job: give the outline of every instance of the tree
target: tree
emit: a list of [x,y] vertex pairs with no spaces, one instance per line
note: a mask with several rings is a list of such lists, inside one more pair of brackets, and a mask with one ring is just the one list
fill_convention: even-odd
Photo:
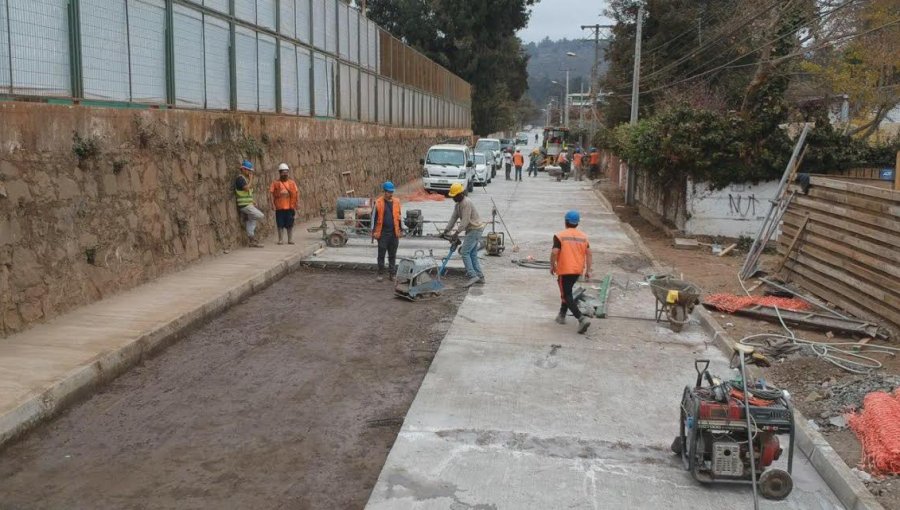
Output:
[[480,0],[368,0],[367,13],[369,17],[408,44],[470,83],[473,88],[472,108],[473,130],[481,135],[511,127],[515,120],[515,106],[527,89],[527,56],[515,32],[527,25],[529,14],[528,8],[540,0],[494,0],[487,2]]

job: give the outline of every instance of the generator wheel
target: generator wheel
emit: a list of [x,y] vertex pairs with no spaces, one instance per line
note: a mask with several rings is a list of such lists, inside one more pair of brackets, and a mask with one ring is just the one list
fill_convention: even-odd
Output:
[[774,500],[783,500],[792,492],[793,484],[790,474],[783,470],[775,468],[771,468],[763,472],[758,481],[759,490],[761,495],[767,499]]
[[328,235],[326,241],[326,245],[330,247],[343,247],[347,242],[347,237],[343,232],[335,231]]

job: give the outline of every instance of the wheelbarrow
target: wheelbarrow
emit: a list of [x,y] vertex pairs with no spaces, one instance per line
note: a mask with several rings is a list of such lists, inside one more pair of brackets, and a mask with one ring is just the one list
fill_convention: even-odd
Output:
[[693,284],[667,275],[652,275],[647,278],[651,291],[655,298],[655,318],[658,323],[664,314],[673,332],[680,332],[685,324],[689,323],[689,317],[695,306],[699,304],[700,288]]

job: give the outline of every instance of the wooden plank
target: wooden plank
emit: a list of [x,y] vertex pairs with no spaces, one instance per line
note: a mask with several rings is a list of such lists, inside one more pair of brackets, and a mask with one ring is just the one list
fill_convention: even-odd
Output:
[[829,253],[817,247],[804,245],[792,258],[803,264],[852,286],[858,290],[883,303],[900,311],[900,297],[888,287],[892,279],[881,274],[876,273],[861,266]]
[[[803,197],[798,197],[796,204],[801,212],[818,213],[815,217],[811,214],[812,220],[839,227],[851,232],[859,232],[871,238],[891,245],[900,248],[900,236],[894,229],[890,230],[866,222],[857,218],[858,214],[854,211],[846,215],[822,203]],[[896,225],[895,229],[900,227]]]
[[809,220],[807,215],[802,221],[795,233],[792,240],[784,253],[783,258],[779,262],[776,268],[773,272],[776,274],[780,273],[788,257],[795,247],[797,242],[805,229]]
[[824,285],[818,275],[810,278],[798,272],[793,272],[790,279],[817,297],[834,305],[858,317],[877,322],[890,326],[896,331],[900,331],[900,322],[891,322],[867,309],[860,306],[857,302],[852,299],[848,299],[829,288],[825,282]]
[[872,198],[850,192],[845,192],[830,190],[822,188],[811,188],[808,196],[841,205],[855,208],[861,212],[874,214],[879,216],[884,214],[900,218],[900,205],[891,201]]
[[[878,257],[873,256],[866,252],[859,250],[853,245],[848,245],[838,242],[833,242],[832,238],[823,236],[815,232],[814,225],[810,224],[807,227],[807,233],[805,242],[811,245],[817,246],[844,257],[849,261],[854,261],[864,265],[865,267],[884,272],[883,278],[887,278],[896,277],[900,282],[900,266],[897,265]],[[788,236],[796,232],[796,227],[792,225],[784,225],[783,232]],[[784,243],[780,243],[778,247],[779,253],[784,251]]]
[[859,292],[854,288],[829,275],[817,270],[807,260],[799,262],[792,257],[785,266],[794,273],[800,274],[810,280],[818,282],[825,287],[824,293],[817,295],[822,299],[837,304],[843,308],[852,311],[852,309],[847,307],[847,303],[855,303],[855,307],[867,310],[870,314],[891,322],[900,325],[900,311],[893,309],[863,293]]
[[[796,209],[787,213],[784,217],[785,223],[797,226],[804,216],[808,214],[811,220],[807,228],[811,231],[839,240],[852,246],[856,246],[878,256],[900,263],[900,251],[890,246],[890,236],[882,232],[864,227],[820,214],[810,210]],[[869,241],[866,237],[873,240],[878,242]]]
[[875,187],[841,180],[812,176],[810,182],[814,186],[826,187],[832,189],[851,192],[900,203],[900,192],[893,190]]
[[840,216],[888,231],[900,234],[900,222],[891,217],[880,216],[873,214],[860,211],[850,207],[819,199],[807,196],[797,196],[794,201],[799,205],[816,209],[830,215]]
[[900,192],[900,150],[898,150],[896,156],[894,171],[894,184],[893,189],[898,192]]

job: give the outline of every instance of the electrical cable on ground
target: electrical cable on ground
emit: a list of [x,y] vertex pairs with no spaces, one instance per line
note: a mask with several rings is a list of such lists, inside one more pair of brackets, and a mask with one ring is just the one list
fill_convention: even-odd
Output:
[[[865,348],[866,352],[886,354],[893,356],[900,352],[900,348],[877,345],[861,345],[856,342],[823,342],[809,340],[797,337],[791,329],[787,327],[777,307],[774,308],[781,324],[787,335],[768,333],[750,335],[738,340],[740,344],[752,346],[764,350],[770,345],[762,339],[786,339],[793,344],[808,345],[816,356],[846,371],[857,374],[868,374],[875,370],[883,367],[882,363],[875,359],[844,348],[844,346],[853,346],[861,349]],[[856,359],[846,359],[848,357]]]

